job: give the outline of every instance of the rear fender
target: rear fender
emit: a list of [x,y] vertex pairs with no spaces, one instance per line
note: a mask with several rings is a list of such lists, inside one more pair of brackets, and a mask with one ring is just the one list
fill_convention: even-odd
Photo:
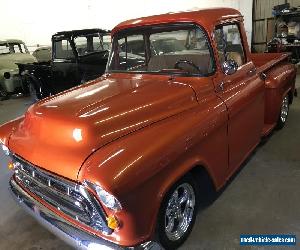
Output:
[[266,85],[265,94],[265,124],[274,124],[277,122],[280,111],[282,101],[285,96],[290,93],[294,93],[295,87],[296,70],[294,65],[286,62],[278,65],[279,66],[274,67],[267,72],[266,73],[267,77],[265,81],[265,87]]

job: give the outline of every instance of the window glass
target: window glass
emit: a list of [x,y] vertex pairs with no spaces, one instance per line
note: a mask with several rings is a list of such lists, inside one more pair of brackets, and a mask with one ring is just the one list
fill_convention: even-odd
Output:
[[141,68],[141,67],[145,66],[145,46],[144,37],[141,35],[132,35],[118,40],[118,44],[119,64],[119,69],[130,70],[132,71],[137,68]]
[[103,45],[103,49],[106,50],[110,50],[111,48],[111,36],[109,35],[104,35],[103,37],[102,35]]
[[24,44],[22,42],[20,45],[22,53],[27,53],[27,50]]
[[99,36],[99,34],[92,34],[94,35],[80,36],[75,38],[74,40],[77,51],[79,56],[82,56],[90,54],[96,52],[101,52],[103,51],[110,50],[110,39],[109,41],[110,36]]
[[244,64],[245,62],[245,57],[240,33],[239,28],[237,24],[235,24],[231,25],[221,26],[216,29],[214,34],[220,61],[221,65],[226,60],[232,59],[233,60],[240,66]]
[[83,36],[79,36],[81,37],[76,37],[74,40],[78,54],[78,55],[82,55],[87,54],[89,50],[87,41],[87,37]]
[[74,58],[74,54],[72,50],[72,48],[68,40],[64,39],[63,40],[59,40],[55,41],[54,47],[55,51],[55,58],[60,59],[72,59]]
[[0,55],[3,54],[9,54],[10,52],[9,46],[6,44],[0,44]]
[[110,51],[111,47],[111,40],[110,35],[101,35],[100,37],[98,36],[94,36],[93,39],[93,46],[95,51]]
[[22,53],[21,48],[19,44],[15,44],[11,45],[13,46],[14,53]]
[[173,70],[177,67],[192,74],[201,74],[206,75],[213,72],[214,68],[214,63],[210,48],[205,34],[202,29],[193,25],[189,25],[188,27],[180,29],[177,27],[171,28],[152,29],[148,30],[144,29],[138,34],[130,35],[113,40],[113,48],[108,65],[109,70],[127,71],[166,72],[169,70]]

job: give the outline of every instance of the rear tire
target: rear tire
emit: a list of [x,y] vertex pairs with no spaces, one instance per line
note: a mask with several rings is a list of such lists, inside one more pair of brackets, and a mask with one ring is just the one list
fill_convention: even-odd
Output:
[[166,250],[170,250],[177,249],[188,237],[191,232],[195,222],[198,206],[198,188],[194,179],[190,174],[188,174],[175,184],[169,191],[166,195],[163,201],[158,215],[157,232],[158,237],[161,244]]
[[277,129],[282,129],[285,125],[288,117],[289,109],[289,96],[288,94],[283,98],[281,106],[280,111],[279,117],[277,123]]

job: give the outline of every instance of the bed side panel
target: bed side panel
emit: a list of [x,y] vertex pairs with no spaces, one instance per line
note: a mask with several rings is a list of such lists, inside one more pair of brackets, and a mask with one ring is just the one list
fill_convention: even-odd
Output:
[[277,65],[266,72],[267,77],[265,81],[265,124],[274,124],[277,122],[279,115],[281,104],[284,96],[290,92],[293,94],[295,90],[296,69],[294,65],[287,62],[284,62]]

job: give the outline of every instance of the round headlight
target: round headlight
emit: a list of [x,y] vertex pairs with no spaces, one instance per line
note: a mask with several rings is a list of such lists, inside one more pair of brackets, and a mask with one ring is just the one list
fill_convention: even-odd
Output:
[[11,75],[9,72],[5,72],[3,75],[5,79],[10,79]]
[[113,210],[118,211],[122,209],[122,207],[119,201],[112,195],[99,186],[95,185],[95,190],[101,202],[108,208]]

